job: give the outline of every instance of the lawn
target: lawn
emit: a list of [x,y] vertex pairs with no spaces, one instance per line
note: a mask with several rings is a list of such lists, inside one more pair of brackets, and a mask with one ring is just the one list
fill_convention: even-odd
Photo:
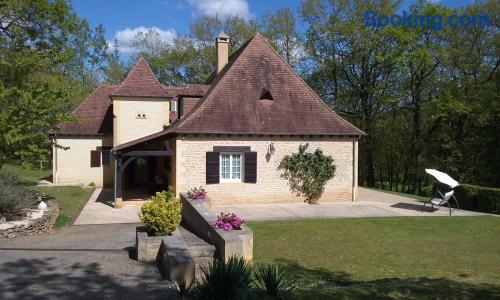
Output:
[[49,195],[53,197],[57,200],[59,206],[60,212],[58,217],[54,225],[55,228],[59,228],[63,226],[72,221],[79,211],[89,198],[93,190],[93,189],[74,186],[69,186],[65,187],[35,187],[35,189],[41,192]]
[[248,222],[249,227],[254,231],[254,262],[278,262],[284,264],[307,288],[294,293],[299,298],[345,297],[350,298],[366,297],[375,298],[441,298],[483,298],[500,297],[500,222],[500,218],[492,217],[403,217],[399,218],[373,218],[256,222]]
[[54,226],[55,228],[59,228],[69,223],[75,216],[91,195],[93,189],[79,187],[77,186],[55,187],[35,187],[36,183],[41,179],[46,177],[52,174],[51,169],[42,171],[34,169],[27,169],[23,168],[15,161],[7,161],[4,165],[0,172],[10,174],[19,177],[21,181],[27,185],[33,186],[33,189],[49,195],[53,197],[57,200],[59,206],[60,212]]

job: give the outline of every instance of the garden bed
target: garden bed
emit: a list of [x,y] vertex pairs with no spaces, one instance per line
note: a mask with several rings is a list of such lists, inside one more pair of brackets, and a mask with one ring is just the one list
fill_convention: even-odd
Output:
[[27,215],[24,219],[10,221],[0,224],[0,238],[12,238],[29,235],[41,234],[50,232],[59,214],[59,208],[57,202],[52,199],[47,201],[47,209],[33,209],[27,210]]

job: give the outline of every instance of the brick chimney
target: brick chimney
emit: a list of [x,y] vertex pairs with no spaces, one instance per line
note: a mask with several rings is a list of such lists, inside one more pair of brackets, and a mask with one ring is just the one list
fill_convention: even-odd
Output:
[[217,36],[216,41],[216,73],[219,74],[227,63],[228,62],[229,52],[229,38],[225,33],[221,33]]

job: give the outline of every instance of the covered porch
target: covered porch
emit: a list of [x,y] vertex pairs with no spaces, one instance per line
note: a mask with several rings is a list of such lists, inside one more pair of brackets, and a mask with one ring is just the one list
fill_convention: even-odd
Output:
[[147,141],[114,151],[115,163],[114,190],[114,206],[118,208],[130,205],[136,205],[141,206],[144,202],[149,200],[156,192],[167,190],[169,186],[175,186],[175,153],[173,149],[175,146],[175,140],[163,139],[165,140]]

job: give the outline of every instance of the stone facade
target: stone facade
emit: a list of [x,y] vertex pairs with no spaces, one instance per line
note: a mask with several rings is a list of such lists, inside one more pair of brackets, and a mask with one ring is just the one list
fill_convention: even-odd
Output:
[[95,150],[99,147],[112,146],[112,136],[94,137],[65,136],[54,138],[54,142],[64,148],[53,147],[53,183],[60,185],[88,185],[93,182],[96,186],[112,186],[114,173],[114,160],[111,156],[109,165],[97,167],[91,167],[90,163],[91,151]]
[[0,238],[14,238],[20,236],[33,235],[47,233],[51,231],[56,219],[57,219],[59,212],[58,203],[54,200],[49,200],[47,208],[43,210],[35,209],[31,211],[26,219],[17,221],[12,221],[0,224]]
[[[309,143],[309,150],[313,151],[317,148],[322,149],[326,155],[331,155],[337,168],[334,178],[327,183],[323,195],[319,201],[355,201],[357,186],[357,140],[350,138],[339,138],[325,137],[321,138],[263,137],[248,138],[244,137],[181,137],[176,139],[176,180],[175,185],[177,193],[188,191],[191,187],[204,186],[213,204],[254,203],[303,202],[303,198],[297,196],[291,192],[287,181],[281,178],[281,172],[277,169],[281,160],[285,155],[297,152],[300,144]],[[206,152],[213,152],[213,146],[250,146],[252,151],[257,152],[257,183],[229,182],[231,183],[206,184]],[[273,142],[275,149],[274,155],[267,155],[269,144]]]
[[113,120],[113,144],[114,146],[158,132],[164,129],[164,126],[169,126],[169,115],[170,111],[169,100],[166,98],[133,98],[113,97],[113,115],[115,116]]

